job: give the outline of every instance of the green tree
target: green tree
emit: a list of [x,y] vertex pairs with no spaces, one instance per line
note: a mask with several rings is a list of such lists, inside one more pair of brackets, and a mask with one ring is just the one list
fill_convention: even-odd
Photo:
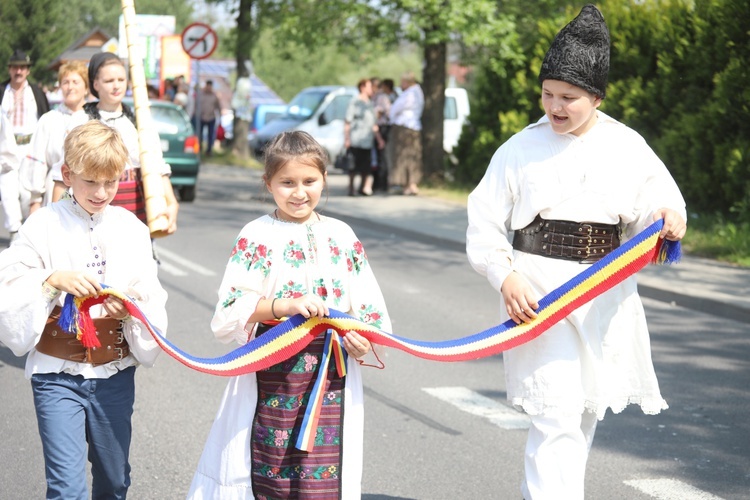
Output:
[[[46,67],[73,39],[76,33],[62,21],[67,11],[65,4],[54,0],[41,0],[33,2],[26,0],[4,0],[0,20],[0,59],[3,63],[3,68],[14,49],[24,50],[32,59],[31,78],[37,82],[46,82],[53,79]],[[9,77],[6,72],[0,80],[4,81]]]

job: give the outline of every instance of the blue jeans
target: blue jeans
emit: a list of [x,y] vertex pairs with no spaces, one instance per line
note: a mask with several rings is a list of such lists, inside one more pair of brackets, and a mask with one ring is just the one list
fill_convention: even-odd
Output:
[[43,448],[47,486],[47,499],[88,500],[88,493],[85,461],[88,444],[88,459],[92,466],[92,499],[125,499],[130,482],[129,452],[132,430],[131,420],[134,404],[135,384],[134,379],[135,367],[130,367],[106,379],[88,379],[63,373],[35,374],[31,379],[39,431]]
[[205,121],[200,119],[200,127],[199,138],[202,144],[203,139],[204,135],[204,128],[207,128],[206,149],[208,154],[210,154],[212,150],[213,144],[215,139],[215,135],[216,119]]

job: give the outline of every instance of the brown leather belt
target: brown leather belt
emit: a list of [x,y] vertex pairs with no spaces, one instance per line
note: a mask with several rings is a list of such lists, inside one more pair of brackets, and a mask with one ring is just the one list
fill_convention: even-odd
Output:
[[513,248],[520,251],[553,258],[578,261],[583,264],[593,263],[605,256],[620,245],[620,226],[604,224],[575,222],[559,220],[546,220],[537,215],[532,223],[514,233]]
[[60,314],[60,307],[55,307],[47,321],[40,340],[34,348],[41,353],[58,358],[83,363],[87,363],[97,366],[125,358],[130,352],[129,346],[123,334],[121,321],[113,318],[98,318],[93,320],[101,346],[97,348],[85,348],[74,334],[63,331],[57,322]]

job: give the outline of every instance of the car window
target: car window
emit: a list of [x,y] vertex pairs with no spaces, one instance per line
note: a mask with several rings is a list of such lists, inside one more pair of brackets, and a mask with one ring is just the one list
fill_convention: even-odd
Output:
[[344,120],[348,106],[353,96],[351,95],[339,95],[334,98],[323,113],[327,124],[335,120]]
[[188,133],[190,128],[190,124],[185,114],[178,109],[160,106],[151,106],[151,112],[157,131],[161,134],[171,134],[175,135]]
[[457,103],[455,97],[446,96],[445,99],[444,115],[444,119],[454,120],[458,118]]
[[283,115],[283,113],[281,112],[270,112],[270,111],[266,113],[265,117],[266,123],[273,121],[276,118]]
[[287,110],[287,114],[298,119],[305,119],[310,117],[316,110],[326,96],[326,91],[312,91],[298,94],[289,104]]

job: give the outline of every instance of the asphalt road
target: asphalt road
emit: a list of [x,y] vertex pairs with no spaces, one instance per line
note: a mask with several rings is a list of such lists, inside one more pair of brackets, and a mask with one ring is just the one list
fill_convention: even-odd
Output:
[[[597,430],[587,475],[587,497],[593,499],[743,499],[750,490],[750,428],[746,416],[750,409],[747,325],[652,300],[644,301],[650,322],[657,374],[670,409],[657,416],[644,416],[634,406],[619,415],[608,414]],[[518,499],[525,434],[523,416],[506,407],[502,360],[498,357],[473,362],[440,364],[389,351],[384,370],[367,369],[365,373],[366,397],[364,499]],[[447,339],[467,335],[496,324],[498,298],[487,283],[470,269],[461,246],[360,222],[352,225],[363,242],[389,306],[396,334],[419,339]],[[162,262],[161,278],[169,293],[170,339],[190,354],[216,357],[230,348],[214,342],[208,327],[225,263],[237,232],[248,221],[270,210],[259,185],[213,176],[210,169],[201,174],[196,202],[182,206],[178,233],[156,242]],[[225,384],[225,379],[193,372],[164,354],[153,369],[138,369],[130,499],[184,499]],[[0,346],[0,500],[44,498],[44,471],[29,384],[23,377],[23,361]]]

